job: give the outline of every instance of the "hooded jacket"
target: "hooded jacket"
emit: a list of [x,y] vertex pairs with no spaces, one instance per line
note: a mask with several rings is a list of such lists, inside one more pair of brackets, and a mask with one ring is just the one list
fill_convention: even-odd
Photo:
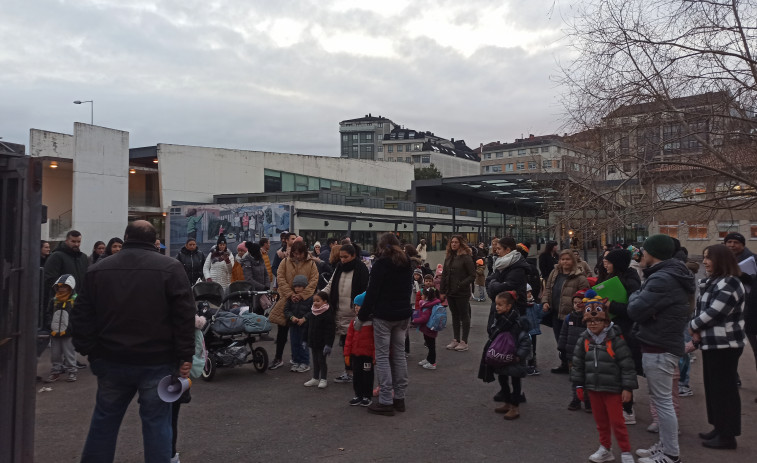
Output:
[[[218,252],[214,249],[211,253],[205,260],[203,267],[203,274],[206,280],[211,279],[211,280],[220,284],[226,289],[231,282],[232,271],[235,260],[234,255],[227,249],[222,253]],[[227,263],[224,257],[229,258]]]
[[619,328],[613,325],[609,329],[603,342],[597,345],[587,330],[577,341],[573,354],[573,361],[570,376],[571,382],[577,386],[584,386],[587,390],[619,394],[624,390],[630,391],[638,388],[637,375],[630,349],[623,338]]
[[245,281],[251,283],[254,291],[259,291],[264,290],[270,287],[270,282],[268,278],[268,273],[263,260],[258,260],[252,257],[249,252],[246,252],[243,257],[239,259]]
[[644,270],[646,279],[639,290],[630,295],[627,310],[628,317],[635,322],[633,334],[641,344],[653,347],[678,356],[684,355],[684,337],[683,332],[687,324],[690,310],[689,300],[695,291],[695,279],[684,263],[677,259],[669,259],[660,262]]
[[542,296],[542,304],[549,303],[552,309],[557,309],[557,315],[560,320],[564,320],[565,316],[572,312],[573,308],[572,298],[575,293],[580,290],[589,288],[588,280],[579,266],[577,266],[568,274],[561,291],[559,301],[552,301],[553,288],[558,275],[561,271],[559,264],[555,264],[553,271],[548,276]]
[[62,241],[50,255],[47,260],[44,267],[44,286],[46,293],[46,298],[51,295],[50,289],[60,276],[66,274],[71,274],[79,285],[83,280],[89,264],[87,255],[80,251],[74,251]]
[[190,285],[194,285],[198,279],[203,279],[203,268],[205,261],[205,257],[202,251],[196,249],[193,251],[189,251],[184,245],[177,255],[176,258],[183,266]]
[[74,328],[73,340],[76,350],[91,359],[102,358],[114,362],[136,365],[148,365],[171,364],[181,361],[191,362],[195,351],[195,306],[190,285],[180,263],[169,257],[161,255],[151,243],[127,241],[120,252],[94,265],[87,273],[71,315],[71,323]]

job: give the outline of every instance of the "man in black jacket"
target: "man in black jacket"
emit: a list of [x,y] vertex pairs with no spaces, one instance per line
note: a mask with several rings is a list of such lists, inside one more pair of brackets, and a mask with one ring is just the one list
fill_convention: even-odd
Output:
[[177,373],[188,378],[194,351],[194,321],[195,309],[190,286],[182,266],[177,260],[159,254],[154,246],[156,231],[148,221],[135,221],[126,228],[124,250],[93,266],[86,274],[80,295],[71,314],[71,322],[75,349],[89,358],[92,370],[98,381],[96,404],[81,462],[112,462],[121,421],[135,393],[139,392],[140,415],[143,428],[145,461],[170,461],[172,448],[171,405],[158,397],[157,385],[164,376]]
[[78,285],[83,279],[88,267],[88,258],[86,254],[80,251],[80,247],[82,239],[82,234],[76,230],[71,230],[67,232],[65,241],[60,243],[56,249],[51,254],[45,263],[44,270],[44,279],[45,301],[47,302],[52,296],[49,292],[53,285],[61,275],[68,274],[72,275]]

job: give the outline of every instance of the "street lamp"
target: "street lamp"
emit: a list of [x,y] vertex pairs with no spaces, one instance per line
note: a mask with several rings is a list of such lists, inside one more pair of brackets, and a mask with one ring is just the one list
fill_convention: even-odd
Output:
[[85,103],[90,103],[91,107],[91,125],[93,125],[93,100],[89,100],[83,101],[77,100],[72,103],[79,105]]

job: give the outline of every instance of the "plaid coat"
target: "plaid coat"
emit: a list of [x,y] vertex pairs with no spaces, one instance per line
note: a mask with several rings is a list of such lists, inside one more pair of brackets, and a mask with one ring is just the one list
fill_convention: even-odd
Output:
[[690,326],[693,331],[699,331],[701,335],[701,350],[736,348],[743,347],[745,338],[743,313],[745,304],[745,293],[743,285],[737,277],[728,276],[702,279],[699,284],[700,292],[694,318],[690,321]]

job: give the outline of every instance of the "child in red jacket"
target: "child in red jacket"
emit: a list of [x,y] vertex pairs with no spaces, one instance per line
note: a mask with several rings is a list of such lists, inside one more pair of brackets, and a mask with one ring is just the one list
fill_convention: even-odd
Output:
[[427,358],[419,362],[420,367],[431,370],[436,370],[436,351],[435,344],[438,333],[426,327],[434,306],[440,303],[439,292],[435,287],[426,288],[424,292],[418,291],[416,294],[416,312],[419,316],[412,319],[412,324],[418,327],[423,335],[425,344],[428,349]]
[[[360,405],[367,408],[372,402],[372,394],[374,378],[375,351],[373,326],[371,321],[362,322],[360,330],[355,330],[355,319],[350,322],[344,348],[345,365],[351,366],[353,373],[353,385],[355,396],[349,401],[349,405],[354,406]],[[354,309],[356,316],[365,298],[365,291],[354,298]]]

